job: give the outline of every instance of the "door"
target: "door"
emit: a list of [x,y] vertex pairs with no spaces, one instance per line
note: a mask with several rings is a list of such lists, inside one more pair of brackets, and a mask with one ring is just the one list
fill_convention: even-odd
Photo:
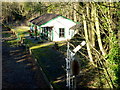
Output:
[[49,27],[47,28],[48,30],[48,40],[52,41],[53,39],[53,27]]

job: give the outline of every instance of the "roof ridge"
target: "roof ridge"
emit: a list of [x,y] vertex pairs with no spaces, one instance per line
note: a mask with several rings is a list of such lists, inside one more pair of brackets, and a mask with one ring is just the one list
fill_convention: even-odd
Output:
[[32,23],[36,25],[41,25],[56,17],[61,16],[60,14],[47,13],[45,14],[44,14],[35,18],[30,21]]

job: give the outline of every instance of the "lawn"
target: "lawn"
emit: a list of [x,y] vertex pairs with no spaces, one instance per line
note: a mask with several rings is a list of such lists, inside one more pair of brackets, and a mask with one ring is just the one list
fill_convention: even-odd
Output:
[[18,43],[17,42],[24,40],[23,41],[23,42],[27,47],[31,47],[36,45],[38,44],[33,42],[34,40],[35,39],[31,39],[29,35],[29,31],[28,33],[29,27],[27,26],[19,26],[11,29],[15,34],[17,38],[16,40],[13,40],[9,42],[14,43],[14,45]]
[[26,26],[19,26],[17,27],[12,29],[12,31],[16,32],[18,34],[22,35],[24,37],[27,33],[28,35],[28,31],[30,27]]

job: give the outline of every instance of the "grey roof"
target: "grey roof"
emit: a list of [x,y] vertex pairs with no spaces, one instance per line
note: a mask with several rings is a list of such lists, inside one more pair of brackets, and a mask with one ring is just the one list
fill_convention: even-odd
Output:
[[39,16],[29,21],[32,23],[39,26],[47,22],[56,17],[61,16],[58,14],[46,14]]

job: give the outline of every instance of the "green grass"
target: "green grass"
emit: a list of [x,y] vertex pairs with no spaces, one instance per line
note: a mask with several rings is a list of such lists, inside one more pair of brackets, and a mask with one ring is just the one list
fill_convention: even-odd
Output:
[[48,44],[43,44],[39,45],[39,44],[30,48],[31,49],[35,49],[48,46],[54,45],[54,43],[46,43]]
[[28,35],[29,33],[28,34],[29,27],[25,26],[21,26],[17,27],[12,29],[10,29],[21,37],[25,37],[27,33]]
[[29,30],[29,27],[25,26],[20,26],[12,29],[16,30],[16,32],[21,33]]
[[27,26],[19,26],[17,27],[16,27],[12,29],[11,30],[16,34],[17,38],[18,39],[10,41],[11,44],[16,45],[18,41],[19,42],[22,38],[24,43],[25,44],[27,45],[25,46],[31,47],[37,45],[31,41],[33,40],[30,40],[25,38],[27,34],[28,35],[29,34],[28,29],[29,31],[29,27]]
[[17,45],[18,40],[11,40],[6,42],[9,44],[11,44],[9,45],[13,47]]

